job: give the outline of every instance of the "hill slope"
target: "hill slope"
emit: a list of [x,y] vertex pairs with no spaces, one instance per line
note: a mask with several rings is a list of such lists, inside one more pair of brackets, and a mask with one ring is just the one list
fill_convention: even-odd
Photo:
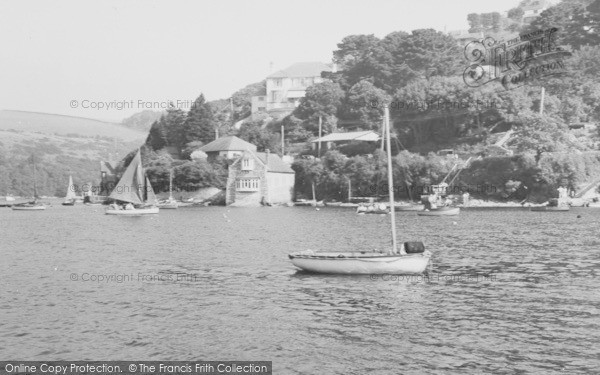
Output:
[[86,137],[92,137],[113,138],[125,141],[143,140],[146,136],[145,132],[129,128],[123,125],[86,118],[43,113],[18,111],[12,110],[0,110],[0,130],[11,130],[30,132],[36,132],[48,134],[67,135],[74,135]]
[[65,196],[68,176],[72,175],[76,185],[81,186],[86,183],[100,184],[100,160],[119,160],[129,152],[142,144],[146,136],[143,132],[117,124],[90,119],[39,113],[4,110],[0,112],[0,195],[9,194],[31,196],[33,191],[33,182],[31,157],[35,155],[36,165],[38,194],[49,196]]

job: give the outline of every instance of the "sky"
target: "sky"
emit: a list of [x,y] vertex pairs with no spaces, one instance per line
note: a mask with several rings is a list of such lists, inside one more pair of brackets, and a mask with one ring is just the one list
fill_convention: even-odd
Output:
[[170,100],[186,111],[191,102],[202,93],[209,100],[227,98],[240,88],[263,79],[271,72],[283,69],[296,62],[311,61],[331,62],[333,50],[345,36],[356,34],[372,34],[381,38],[393,31],[432,28],[442,31],[468,29],[467,14],[509,10],[518,4],[519,0],[500,1],[480,0],[373,0],[367,1],[345,0],[290,0],[122,1],[56,1],[52,0],[20,1],[0,0],[0,109],[42,112],[85,117],[117,122],[144,109],[161,110]]

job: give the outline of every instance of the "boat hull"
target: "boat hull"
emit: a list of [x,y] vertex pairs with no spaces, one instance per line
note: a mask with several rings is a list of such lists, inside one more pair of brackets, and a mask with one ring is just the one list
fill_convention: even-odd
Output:
[[12,210],[29,211],[38,211],[45,210],[46,208],[46,207],[42,205],[36,206],[21,206],[15,205],[11,207]]
[[458,207],[450,207],[452,208],[434,209],[435,210],[422,211],[416,212],[420,216],[455,216],[459,214],[460,212],[460,208]]
[[143,215],[158,214],[159,212],[159,208],[157,207],[148,207],[150,208],[145,208],[126,210],[127,209],[121,210],[117,210],[110,208],[107,209],[105,213],[108,215],[127,216],[138,216]]
[[531,207],[530,209],[531,211],[544,212],[560,212],[569,211],[570,207],[566,206],[554,207],[543,206],[539,207]]
[[317,253],[310,255],[299,253],[289,255],[292,263],[297,267],[308,272],[328,274],[345,274],[349,275],[356,274],[421,274],[426,270],[430,260],[431,253],[427,252],[417,254],[397,255],[374,255],[366,256],[355,253]]
[[160,204],[157,206],[161,209],[177,209],[179,205],[176,201],[175,203],[168,203]]
[[420,211],[424,210],[424,205],[420,204],[416,205],[395,205],[395,211]]
[[69,201],[67,202],[63,202],[62,205],[65,206],[73,206],[75,205],[75,201]]

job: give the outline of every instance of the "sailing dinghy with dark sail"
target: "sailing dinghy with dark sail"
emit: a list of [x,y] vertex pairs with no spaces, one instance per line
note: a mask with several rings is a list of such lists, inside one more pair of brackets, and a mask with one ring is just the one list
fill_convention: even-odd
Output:
[[109,215],[132,216],[152,214],[158,214],[160,209],[156,206],[157,200],[149,180],[145,175],[142,167],[141,156],[139,149],[118,183],[108,198],[120,202],[126,202],[125,208],[115,203],[112,204],[107,208],[105,213]]

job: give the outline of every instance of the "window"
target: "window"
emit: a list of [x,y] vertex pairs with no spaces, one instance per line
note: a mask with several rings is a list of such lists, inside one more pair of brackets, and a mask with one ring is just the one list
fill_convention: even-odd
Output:
[[236,190],[239,191],[259,191],[260,183],[258,178],[253,178],[249,179],[247,178],[243,178],[236,181]]
[[242,170],[253,170],[254,162],[254,160],[250,158],[245,158],[243,159],[242,160]]

